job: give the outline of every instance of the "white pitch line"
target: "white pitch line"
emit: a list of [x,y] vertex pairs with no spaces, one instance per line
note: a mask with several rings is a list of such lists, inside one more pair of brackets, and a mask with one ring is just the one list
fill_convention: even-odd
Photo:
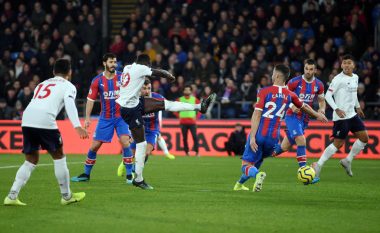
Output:
[[[15,168],[19,168],[22,164],[18,165],[8,166],[4,166],[0,167],[0,169],[8,169]],[[44,166],[52,166],[55,164],[37,164],[37,167]],[[83,164],[83,162],[67,162],[67,164]]]

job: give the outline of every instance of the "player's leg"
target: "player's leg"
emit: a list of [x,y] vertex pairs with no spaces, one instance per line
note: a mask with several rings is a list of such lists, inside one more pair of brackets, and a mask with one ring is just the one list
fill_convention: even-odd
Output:
[[119,140],[122,146],[123,154],[123,165],[126,171],[126,182],[131,185],[133,178],[132,172],[133,168],[133,155],[132,151],[130,147],[130,141],[131,139],[129,135],[125,134],[119,136]]
[[173,112],[186,111],[199,111],[202,113],[206,113],[207,110],[210,104],[214,102],[216,98],[216,94],[214,93],[204,100],[199,104],[194,104],[184,103],[177,101],[161,100],[153,98],[144,98],[144,109],[145,113],[157,112],[158,111],[164,110]]
[[199,143],[197,135],[197,126],[195,125],[190,125],[189,127],[193,140],[193,149],[196,153],[196,156],[200,157],[199,152]]
[[355,156],[359,154],[364,148],[367,144],[369,139],[368,134],[364,125],[364,124],[361,119],[357,116],[356,116],[351,119],[350,120],[350,129],[357,139],[352,146],[352,147],[349,153],[346,158],[340,160],[340,163],[346,171],[347,174],[352,177],[353,175],[351,167],[352,162]]
[[63,152],[63,148],[62,146],[58,148],[57,149],[53,148],[48,149],[48,151],[51,155],[53,159],[54,163],[54,169],[55,175],[59,185],[62,197],[61,202],[62,205],[67,205],[73,203],[78,202],[84,199],[85,198],[85,194],[84,192],[72,193],[70,189],[70,178],[69,171],[67,166],[66,157]]
[[[259,147],[257,151],[255,152],[251,149],[250,144],[250,135],[247,140],[244,152],[242,156],[242,164],[241,168],[242,174],[240,178],[237,182],[234,187],[234,190],[249,190],[248,188],[243,185],[249,178],[256,178],[253,192],[254,191],[260,191],[262,186],[262,183],[265,177],[265,173],[261,173],[259,171],[257,167],[255,166],[257,162],[261,165],[260,161],[262,160],[262,143],[260,139],[256,139]],[[260,190],[254,188],[257,186]],[[257,183],[256,185],[257,181],[259,181],[258,184]],[[259,174],[260,173],[260,176],[258,176]]]
[[[153,187],[147,184],[144,180],[143,175],[143,171],[145,163],[146,153],[147,143],[145,139],[145,132],[144,127],[142,124],[141,127],[137,128],[133,128],[131,129],[132,135],[134,139],[136,142],[135,163],[135,171],[136,177],[133,181],[133,185],[140,188],[145,189],[153,189]],[[141,118],[141,123],[142,121],[142,116]]]
[[63,152],[63,144],[61,135],[58,129],[54,130],[43,130],[40,134],[40,138],[41,148],[47,150],[53,158],[54,164],[54,172],[60,188],[62,198],[61,199],[61,204],[65,205],[69,204],[83,200],[85,196],[85,192],[76,193],[72,193],[70,189],[70,179],[69,172],[66,161],[66,157]]
[[157,142],[159,146],[163,152],[166,157],[170,159],[175,159],[175,156],[171,154],[168,150],[166,142],[163,137],[159,133],[157,140]]
[[122,118],[118,118],[114,120],[116,121],[114,126],[116,130],[116,132],[119,138],[120,144],[122,145],[123,155],[123,164],[122,168],[126,170],[126,182],[131,185],[133,177],[132,175],[133,163],[133,155],[132,151],[130,147],[131,137],[131,132],[129,131],[129,127]]
[[93,139],[93,140],[87,154],[86,161],[85,159],[84,172],[79,175],[71,178],[71,181],[76,182],[80,182],[89,181],[93,166],[95,165],[97,156],[97,152],[100,148],[103,143],[104,142],[100,141]]
[[327,147],[326,148],[318,161],[312,165],[316,173],[316,177],[320,177],[321,170],[325,162],[330,158],[343,146],[345,138],[347,137],[349,131],[347,130],[349,129],[348,122],[347,120],[341,120],[337,121],[334,121],[333,132],[334,141]]
[[21,202],[18,198],[19,193],[24,185],[26,184],[30,177],[38,162],[39,158],[39,152],[38,152],[40,144],[39,134],[38,129],[27,127],[22,127],[23,139],[23,152],[25,155],[25,160],[18,170],[16,174],[14,183],[13,183],[9,193],[4,200],[4,205],[26,205],[25,203]]
[[286,128],[285,133],[286,133],[285,137],[281,143],[281,146],[277,143],[276,143],[273,155],[272,156],[274,157],[279,155],[287,151],[291,148],[292,145],[296,144],[295,138],[298,136],[303,135],[303,129],[301,125],[301,122],[295,117],[290,116],[286,116],[285,118]]
[[306,140],[304,135],[303,134],[299,136],[297,136],[295,137],[295,141],[297,145],[297,152],[296,156],[298,163],[299,167],[301,167],[306,166],[307,162],[306,151]]
[[136,107],[132,108],[125,108],[121,107],[121,112],[123,120],[128,124],[133,138],[136,143],[135,160],[135,171],[136,177],[133,181],[133,185],[140,188],[145,189],[152,189],[152,187],[145,182],[143,177],[143,173],[145,157],[147,143],[145,139],[145,131],[143,123],[144,121],[142,116],[144,112],[144,102],[145,102],[144,98],[140,98],[140,102]]
[[283,153],[288,151],[294,143],[290,142],[290,141],[287,135],[286,134],[284,138],[281,143],[281,144],[276,143],[274,150],[272,154],[272,157],[276,157],[282,154]]
[[97,124],[94,135],[93,136],[93,140],[87,154],[86,161],[85,159],[84,171],[83,173],[77,176],[71,178],[71,181],[76,182],[82,182],[89,181],[93,167],[96,163],[97,155],[97,151],[99,150],[103,143],[110,143],[112,140],[113,135],[114,131],[113,121],[110,119],[106,119],[100,118]]
[[187,141],[189,126],[187,125],[181,125],[182,138],[183,140],[184,149],[186,156],[189,156],[189,152],[188,141]]

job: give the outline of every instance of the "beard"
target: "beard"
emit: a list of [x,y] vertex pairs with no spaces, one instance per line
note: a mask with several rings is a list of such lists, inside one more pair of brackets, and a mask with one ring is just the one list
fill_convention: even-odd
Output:
[[115,73],[116,69],[115,67],[106,67],[106,70],[111,73]]

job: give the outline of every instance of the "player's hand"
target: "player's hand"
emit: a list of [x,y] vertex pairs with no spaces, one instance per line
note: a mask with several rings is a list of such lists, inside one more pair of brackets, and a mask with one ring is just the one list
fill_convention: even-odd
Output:
[[250,140],[250,145],[251,149],[255,152],[258,150],[258,146],[254,137],[251,137]]
[[324,115],[325,115],[325,110],[321,109],[319,109],[318,112]]
[[360,108],[356,108],[356,111],[359,116],[359,117],[364,118],[365,118],[365,115],[361,108],[359,107]]
[[90,119],[86,118],[84,122],[84,128],[87,129],[88,129],[91,123]]
[[294,105],[293,104],[291,108],[293,112],[298,114],[300,111],[301,110]]
[[74,128],[76,129],[76,131],[82,140],[83,139],[88,139],[89,137],[87,130],[83,129],[85,128],[79,127]]
[[346,115],[346,113],[344,111],[337,108],[336,110],[335,108],[335,111],[340,118],[344,118]]
[[321,121],[322,122],[327,123],[328,121],[328,120],[324,114],[320,113],[318,113],[317,120]]

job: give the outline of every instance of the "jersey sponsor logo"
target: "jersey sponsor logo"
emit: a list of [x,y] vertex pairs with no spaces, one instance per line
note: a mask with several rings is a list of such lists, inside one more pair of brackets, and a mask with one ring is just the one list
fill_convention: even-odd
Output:
[[114,91],[103,92],[104,99],[117,99],[119,96],[119,90],[112,90]]
[[349,81],[347,84],[347,90],[350,92],[356,92],[358,87],[357,84],[358,83],[352,83],[352,85]]
[[305,94],[301,93],[299,96],[299,98],[305,102],[313,102],[315,95],[316,94]]

